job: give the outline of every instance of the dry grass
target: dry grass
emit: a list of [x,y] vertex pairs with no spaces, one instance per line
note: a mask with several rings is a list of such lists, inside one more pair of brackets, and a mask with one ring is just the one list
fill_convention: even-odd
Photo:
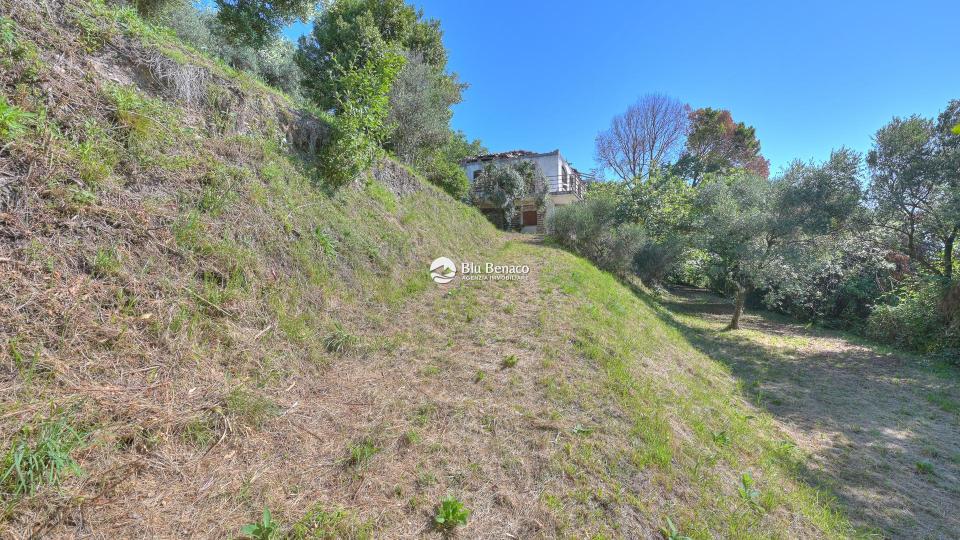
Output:
[[[733,377],[657,317],[648,299],[568,254],[497,234],[482,217],[388,162],[372,173],[382,181],[326,194],[308,155],[324,131],[276,92],[197,55],[126,12],[83,0],[0,2],[17,24],[17,39],[35,44],[41,68],[18,61],[0,75],[3,93],[38,118],[31,131],[0,152],[5,193],[0,222],[0,448],[12,448],[36,427],[62,421],[84,439],[68,451],[83,473],[63,475],[24,497],[4,491],[0,534],[12,537],[230,537],[267,508],[290,535],[313,533],[345,538],[434,536],[435,505],[453,495],[472,510],[463,537],[655,537],[668,516],[691,537],[842,537],[855,531],[795,470],[800,462],[770,416],[745,402]],[[426,271],[429,260],[442,255],[461,261],[523,262],[535,269],[526,281],[431,283]],[[205,71],[158,74],[158,53]],[[758,501],[744,502],[737,489],[747,471],[755,481]],[[215,114],[226,103],[231,115]]]
[[729,303],[702,291],[680,289],[669,306],[676,314],[673,319],[690,340],[713,358],[728,365],[757,405],[769,411],[808,456],[811,480],[837,494],[857,523],[893,538],[950,538],[960,533],[960,520],[954,511],[960,504],[960,373],[955,369],[920,357],[869,344],[840,333],[808,328],[772,314],[749,312],[742,331],[720,332],[731,312]]

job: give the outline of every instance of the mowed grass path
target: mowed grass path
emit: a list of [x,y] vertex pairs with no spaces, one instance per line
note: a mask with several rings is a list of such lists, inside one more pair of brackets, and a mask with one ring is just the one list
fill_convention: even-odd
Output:
[[834,492],[845,505],[851,518],[857,525],[891,538],[960,538],[960,370],[924,358],[868,344],[842,333],[810,328],[773,314],[749,310],[740,331],[722,331],[730,316],[730,303],[705,291],[677,288],[663,301],[669,312],[664,314],[699,350],[730,367],[756,405],[768,411],[809,456],[809,481]]

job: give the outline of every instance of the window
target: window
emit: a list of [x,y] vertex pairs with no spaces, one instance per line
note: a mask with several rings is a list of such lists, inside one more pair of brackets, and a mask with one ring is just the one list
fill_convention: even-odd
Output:
[[474,171],[473,172],[473,179],[476,180],[479,176],[481,174],[481,170],[479,169]]

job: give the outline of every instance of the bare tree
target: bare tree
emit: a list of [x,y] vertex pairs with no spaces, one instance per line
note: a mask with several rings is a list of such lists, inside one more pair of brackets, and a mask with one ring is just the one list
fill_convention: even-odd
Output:
[[687,130],[690,107],[675,99],[661,94],[648,94],[641,97],[623,113],[614,117],[609,128],[597,135],[595,142],[596,160],[605,168],[609,168],[624,181],[645,180],[656,168],[676,156],[683,144]]

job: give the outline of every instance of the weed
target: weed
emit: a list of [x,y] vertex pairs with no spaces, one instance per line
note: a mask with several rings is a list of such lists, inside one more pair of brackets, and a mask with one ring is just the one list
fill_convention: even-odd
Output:
[[264,508],[261,520],[256,523],[245,525],[241,530],[242,534],[254,540],[271,540],[277,537],[279,526],[272,518],[271,514],[268,508]]
[[580,424],[576,424],[571,430],[573,434],[583,436],[587,436],[593,433],[593,429],[585,427]]
[[342,354],[355,345],[357,338],[345,330],[341,323],[335,322],[332,330],[327,335],[323,337],[322,343],[327,352],[338,354]]
[[422,471],[418,473],[416,482],[419,487],[424,488],[432,486],[437,483],[437,479],[436,474],[431,471]]
[[470,514],[470,510],[465,507],[462,502],[452,496],[448,496],[441,501],[437,508],[434,518],[434,523],[437,529],[444,531],[451,531],[455,528],[466,524]]
[[474,374],[473,381],[475,383],[479,383],[486,379],[486,372],[482,370],[476,370],[478,371]]
[[64,419],[45,421],[35,428],[26,425],[14,438],[10,448],[4,457],[0,482],[0,489],[4,493],[17,497],[34,494],[42,485],[58,485],[61,480],[70,473],[80,474],[80,468],[69,454],[83,443],[84,437],[79,433]]
[[275,415],[278,407],[270,400],[239,387],[234,389],[225,397],[224,406],[225,412],[247,425],[253,427],[261,427],[267,419]]
[[516,355],[511,354],[503,359],[501,366],[506,369],[507,368],[511,368],[515,367],[518,363],[518,359]]
[[407,446],[414,446],[418,444],[422,441],[422,437],[417,431],[413,430],[409,430],[404,433],[403,438],[403,443]]
[[348,449],[348,453],[347,464],[355,468],[360,468],[368,464],[377,453],[381,450],[368,436],[363,439],[350,445]]
[[751,475],[748,473],[744,473],[741,477],[739,486],[738,487],[738,493],[741,499],[748,503],[750,506],[756,510],[762,509],[760,502],[761,492],[754,488],[755,482]]
[[91,191],[84,189],[73,189],[71,192],[71,201],[79,205],[86,206],[94,203],[97,199],[96,195]]
[[10,104],[5,96],[0,95],[0,142],[14,140],[21,136],[26,131],[27,126],[34,116],[34,115],[25,111],[14,105]]
[[116,250],[112,248],[101,248],[96,253],[92,262],[92,268],[95,276],[103,278],[119,275],[122,269],[122,264]]
[[924,461],[919,461],[915,463],[915,468],[917,473],[923,475],[932,475],[934,472],[934,467],[932,463]]
[[666,518],[666,526],[661,528],[660,531],[666,540],[692,540],[691,538],[682,534],[669,517]]
[[216,432],[212,421],[206,417],[201,417],[190,421],[182,427],[181,436],[185,441],[194,446],[201,449],[205,449],[213,442],[216,437]]
[[422,427],[427,425],[437,410],[437,406],[432,403],[425,403],[419,406],[418,406],[414,413],[412,420],[415,424]]
[[727,446],[730,442],[730,438],[726,431],[724,430],[717,432],[710,432],[711,438],[716,445],[721,446]]

